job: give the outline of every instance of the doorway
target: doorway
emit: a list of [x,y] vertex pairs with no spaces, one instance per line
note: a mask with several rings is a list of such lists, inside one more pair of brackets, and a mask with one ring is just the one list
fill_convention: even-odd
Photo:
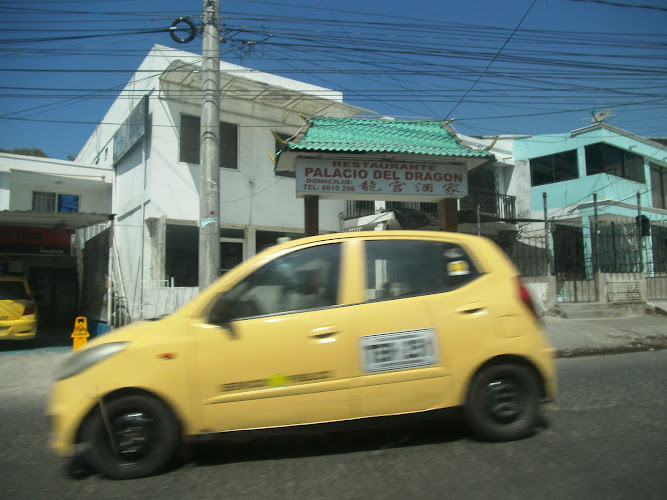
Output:
[[77,315],[78,293],[78,286],[75,268],[58,268],[32,267],[29,272],[29,284],[36,303],[40,329],[60,328],[74,325],[74,321]]

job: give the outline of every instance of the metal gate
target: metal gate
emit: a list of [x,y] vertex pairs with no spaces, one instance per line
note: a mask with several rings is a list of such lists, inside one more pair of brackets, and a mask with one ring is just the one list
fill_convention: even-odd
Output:
[[554,268],[557,290],[557,301],[562,303],[593,302],[599,300],[596,294],[595,282],[593,278],[591,256],[585,253],[585,239],[582,228],[562,225],[554,225],[552,232]]

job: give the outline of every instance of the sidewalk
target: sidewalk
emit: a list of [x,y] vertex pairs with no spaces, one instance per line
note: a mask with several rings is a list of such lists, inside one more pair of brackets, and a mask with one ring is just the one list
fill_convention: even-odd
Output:
[[[568,357],[627,352],[667,349],[667,315],[648,314],[618,318],[598,319],[566,319],[548,316],[542,317],[542,325],[552,345],[557,351],[558,357]],[[34,341],[0,342],[0,352],[12,351],[16,350],[26,352],[36,349],[44,349],[68,352],[72,349],[71,328],[46,330],[40,332]]]
[[548,317],[542,319],[543,326],[552,344],[557,351],[559,357],[579,356],[637,351],[656,350],[667,348],[667,316],[659,315],[639,315],[620,318],[598,319],[567,319]]

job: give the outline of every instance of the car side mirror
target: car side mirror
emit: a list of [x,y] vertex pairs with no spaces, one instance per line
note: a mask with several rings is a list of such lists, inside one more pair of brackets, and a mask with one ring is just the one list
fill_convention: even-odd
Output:
[[210,324],[216,325],[221,327],[228,331],[231,336],[235,340],[239,338],[234,329],[232,322],[234,318],[232,311],[232,303],[223,296],[217,300],[217,301],[209,313],[207,322]]

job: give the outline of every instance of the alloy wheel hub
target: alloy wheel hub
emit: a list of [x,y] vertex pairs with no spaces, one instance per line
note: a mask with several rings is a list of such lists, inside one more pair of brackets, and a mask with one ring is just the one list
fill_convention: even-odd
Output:
[[114,431],[118,452],[122,455],[129,457],[134,457],[138,455],[142,455],[150,445],[151,439],[150,429],[152,421],[144,412],[133,412],[121,415],[114,420]]
[[503,379],[494,381],[488,384],[486,388],[486,395],[488,408],[492,416],[496,419],[505,423],[513,421],[520,417],[522,406],[522,400],[520,394],[519,387],[512,381]]

